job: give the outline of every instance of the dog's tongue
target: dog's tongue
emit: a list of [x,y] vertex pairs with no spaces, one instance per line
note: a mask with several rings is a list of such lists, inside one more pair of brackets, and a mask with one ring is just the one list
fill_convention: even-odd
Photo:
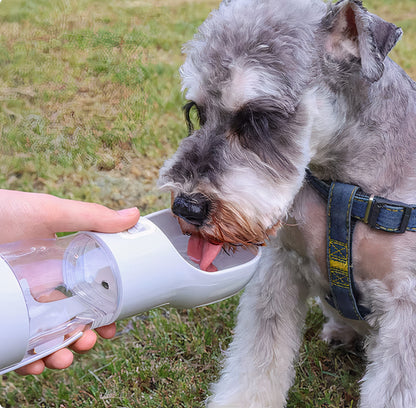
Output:
[[191,260],[199,264],[201,269],[205,271],[212,272],[218,271],[217,269],[213,264],[214,260],[222,248],[222,244],[213,244],[208,241],[204,239],[198,234],[194,234],[189,238],[187,253]]

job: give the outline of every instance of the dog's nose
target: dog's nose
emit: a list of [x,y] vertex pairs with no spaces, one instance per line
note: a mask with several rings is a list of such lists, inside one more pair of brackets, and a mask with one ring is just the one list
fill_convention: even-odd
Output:
[[194,194],[181,194],[176,197],[172,205],[172,209],[173,213],[186,221],[191,224],[199,227],[203,225],[209,213],[211,205],[210,201],[207,197],[199,193]]

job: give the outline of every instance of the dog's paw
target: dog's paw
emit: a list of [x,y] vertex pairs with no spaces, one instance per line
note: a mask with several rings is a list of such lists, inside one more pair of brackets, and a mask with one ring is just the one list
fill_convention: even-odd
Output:
[[361,342],[361,336],[351,327],[334,320],[335,319],[331,319],[326,323],[324,325],[320,337],[324,341],[332,347],[344,347],[353,349],[357,348],[357,344]]

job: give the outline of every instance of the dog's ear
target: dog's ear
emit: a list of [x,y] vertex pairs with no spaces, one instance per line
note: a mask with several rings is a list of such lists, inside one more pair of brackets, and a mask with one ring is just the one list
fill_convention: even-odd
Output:
[[330,54],[332,58],[341,62],[350,60],[353,57],[357,58],[361,64],[363,76],[372,82],[379,80],[383,73],[384,69],[384,61],[387,55],[402,36],[402,30],[393,24],[385,21],[379,17],[368,12],[362,5],[361,0],[341,0],[330,8],[328,13],[323,22],[324,29],[328,33],[325,44],[326,52]]

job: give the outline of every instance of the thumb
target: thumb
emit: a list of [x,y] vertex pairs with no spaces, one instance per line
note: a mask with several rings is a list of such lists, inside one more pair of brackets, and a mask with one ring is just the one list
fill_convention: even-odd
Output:
[[97,204],[64,199],[59,199],[59,205],[54,207],[55,216],[51,218],[51,222],[49,224],[49,228],[52,233],[61,232],[68,232],[84,230],[113,233],[122,231],[131,227],[137,223],[140,216],[139,210],[135,207],[118,211],[112,210],[104,206]]

